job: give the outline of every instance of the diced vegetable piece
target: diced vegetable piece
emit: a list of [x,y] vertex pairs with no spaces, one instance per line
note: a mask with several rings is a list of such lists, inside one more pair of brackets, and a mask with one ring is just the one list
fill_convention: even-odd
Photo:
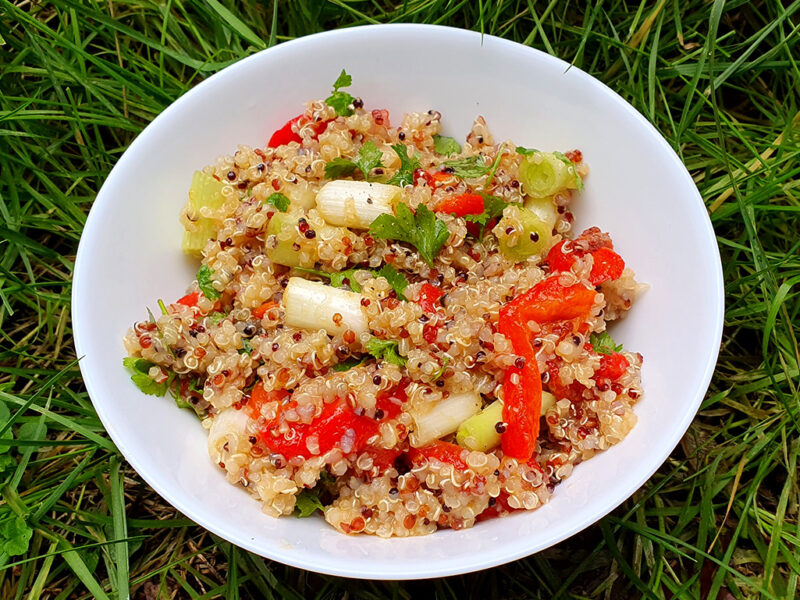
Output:
[[458,444],[470,450],[475,450],[485,452],[500,444],[501,437],[496,428],[497,424],[502,422],[503,403],[498,400],[482,410],[479,414],[474,415],[460,424],[457,433],[457,440]]
[[525,192],[531,196],[539,198],[552,195],[560,190],[569,189],[578,189],[580,180],[574,165],[568,160],[564,160],[554,153],[536,152],[524,157],[519,168],[519,176]]
[[436,403],[426,412],[421,414],[414,411],[411,415],[415,423],[415,428],[411,435],[412,446],[420,447],[449,434],[454,433],[462,422],[481,411],[481,400],[480,395],[474,392],[466,392],[464,393],[454,394]]
[[268,147],[275,148],[289,143],[293,141],[301,144],[302,140],[298,134],[294,132],[293,127],[304,115],[299,115],[291,119],[280,128],[273,133],[268,143]]
[[183,234],[182,242],[181,246],[184,253],[192,256],[201,257],[202,252],[209,240],[216,236],[218,229],[217,223],[211,219],[201,218],[194,222],[196,229],[192,231],[186,229]]
[[327,183],[317,194],[316,198],[317,208],[325,220],[331,224],[359,229],[368,229],[371,223],[382,214],[393,215],[395,204],[402,195],[402,189],[396,186],[362,181],[339,180]]
[[353,292],[297,277],[291,277],[283,295],[283,300],[286,323],[291,326],[316,331],[322,329],[333,335],[351,329],[357,336],[368,331],[367,320],[361,304],[363,296]]
[[184,231],[182,246],[183,251],[188,254],[199,256],[209,239],[214,238],[218,230],[218,225],[216,221],[202,215],[202,209],[217,210],[225,203],[225,196],[223,192],[225,184],[200,171],[195,171],[189,193],[190,216],[194,219],[194,228]]
[[[518,262],[523,261],[534,255],[543,254],[550,245],[552,227],[541,221],[534,212],[515,205],[510,205],[504,209],[504,216],[498,224],[499,232],[498,239],[501,250],[506,257]],[[521,231],[518,225],[522,225]]]
[[462,456],[464,449],[458,445],[438,440],[419,448],[412,447],[407,454],[413,466],[418,466],[435,461],[450,465],[459,470],[466,470],[468,466],[463,459]]
[[558,217],[557,208],[553,200],[552,195],[540,198],[528,197],[524,203],[524,207],[533,213],[544,223],[550,227],[550,232],[554,228]]
[[[301,267],[308,268],[313,266],[313,258],[304,253],[300,252],[293,247],[296,239],[296,229],[298,222],[298,217],[285,213],[275,213],[269,222],[266,232],[266,253],[271,262],[291,267]],[[271,236],[275,236],[277,243],[274,247],[271,247]]]
[[548,411],[555,406],[557,400],[556,399],[555,395],[546,391],[542,391],[541,414],[544,415]]

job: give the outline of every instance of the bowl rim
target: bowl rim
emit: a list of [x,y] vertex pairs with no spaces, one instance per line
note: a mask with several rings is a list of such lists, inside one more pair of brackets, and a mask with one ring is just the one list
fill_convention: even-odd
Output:
[[[480,561],[463,562],[437,567],[436,563],[421,571],[416,567],[413,572],[399,564],[392,571],[368,572],[358,568],[360,561],[341,560],[337,568],[312,564],[305,554],[275,546],[266,550],[247,538],[235,538],[215,523],[201,517],[191,504],[177,499],[144,469],[134,453],[125,445],[123,436],[105,409],[103,402],[94,402],[95,397],[102,397],[82,359],[91,340],[84,338],[79,308],[85,292],[80,284],[88,262],[85,231],[93,229],[98,213],[97,206],[106,202],[102,189],[119,176],[119,166],[125,153],[148,142],[149,135],[165,120],[229,69],[261,59],[264,53],[290,52],[319,40],[362,35],[380,28],[406,32],[411,36],[428,35],[439,33],[461,37],[466,42],[487,38],[500,50],[523,49],[549,61],[556,61],[597,92],[611,97],[612,101],[648,131],[672,162],[677,163],[686,181],[694,191],[697,202],[704,207],[702,198],[685,166],[664,137],[638,110],[600,80],[559,58],[534,48],[506,39],[470,30],[440,25],[402,23],[367,25],[321,32],[294,39],[260,51],[232,63],[188,90],[168,106],[143,128],[113,167],[97,194],[84,224],[74,264],[71,313],[74,343],[83,380],[95,410],[112,441],[135,471],[153,490],[185,516],[214,534],[255,554],[294,567],[329,575],[362,579],[402,580],[421,579],[470,573],[515,561],[557,544],[597,522],[623,503],[651,478],[673,451],[687,430],[704,398],[715,369],[720,348],[724,318],[724,283],[719,249],[709,215],[705,211],[702,230],[715,254],[713,287],[716,291],[715,297],[706,300],[717,316],[713,339],[715,344],[705,363],[691,411],[687,410],[668,442],[639,479],[621,489],[584,520],[576,523],[538,549],[533,542],[529,548],[516,551],[503,551],[501,543],[497,552],[482,555]],[[386,543],[402,543],[403,538],[393,538]]]

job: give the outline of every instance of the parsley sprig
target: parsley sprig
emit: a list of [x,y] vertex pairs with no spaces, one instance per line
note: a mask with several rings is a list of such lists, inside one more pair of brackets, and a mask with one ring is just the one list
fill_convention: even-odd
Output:
[[460,154],[462,149],[460,144],[453,138],[436,134],[433,135],[434,147],[434,151],[441,155],[447,155]]
[[613,339],[607,331],[598,334],[593,332],[590,336],[590,342],[592,345],[594,351],[599,354],[608,355],[624,350],[622,344],[617,345]]
[[354,274],[358,271],[366,271],[372,273],[374,277],[385,277],[396,293],[398,299],[405,301],[408,299],[402,294],[409,283],[405,276],[390,265],[386,264],[376,271],[370,271],[366,269],[355,268],[337,272],[329,272],[313,269],[296,267],[295,270],[325,278],[330,281],[331,286],[339,288],[349,287],[350,291],[361,293],[362,287],[354,277]]
[[486,166],[483,157],[478,155],[463,158],[444,161],[444,166],[452,169],[453,174],[460,178],[465,179],[477,178],[487,174],[491,168]]
[[510,204],[497,197],[489,195],[484,195],[484,211],[476,215],[465,215],[464,219],[470,222],[477,223],[480,227],[480,237],[482,237],[486,226],[494,219],[501,216],[505,207]]
[[218,299],[221,297],[221,293],[212,286],[212,276],[215,271],[205,264],[197,271],[196,277],[200,290],[206,298],[213,301]]
[[283,194],[278,192],[275,192],[266,199],[266,203],[270,204],[276,208],[279,212],[286,213],[288,210],[290,203],[289,198]]
[[370,234],[374,237],[381,239],[389,239],[408,243],[414,246],[428,265],[432,267],[435,258],[441,250],[449,237],[449,232],[445,223],[439,219],[423,204],[419,204],[414,214],[406,204],[399,203],[396,208],[396,216],[385,214],[380,215],[370,226]]
[[388,183],[392,185],[397,185],[401,187],[408,185],[413,184],[414,180],[414,172],[421,167],[419,155],[415,150],[410,158],[408,152],[408,147],[403,144],[393,144],[392,148],[398,156],[401,162],[401,166]]
[[128,370],[131,375],[131,379],[136,386],[145,394],[161,397],[165,395],[174,377],[174,373],[171,373],[167,380],[159,384],[151,378],[149,374],[149,369],[156,364],[143,358],[127,357],[123,360],[123,366]]
[[380,178],[371,176],[372,170],[379,167],[383,167],[382,160],[382,153],[377,147],[371,139],[361,147],[355,160],[338,157],[327,163],[325,167],[325,175],[326,179],[333,180],[352,175],[358,169],[366,181],[375,180]]
[[352,79],[343,68],[341,73],[333,85],[333,90],[331,94],[325,101],[328,105],[332,107],[339,116],[348,116],[352,115],[354,111],[352,105],[355,99],[352,95],[341,90],[341,88],[349,87],[352,83]]
[[366,344],[366,348],[367,352],[379,360],[383,360],[389,363],[399,366],[405,366],[406,362],[405,358],[399,354],[399,342],[392,340],[382,340],[373,336]]

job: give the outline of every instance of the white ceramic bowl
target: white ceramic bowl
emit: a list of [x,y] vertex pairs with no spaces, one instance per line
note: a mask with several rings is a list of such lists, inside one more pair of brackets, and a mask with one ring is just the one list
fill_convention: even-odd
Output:
[[[470,572],[510,561],[549,547],[597,521],[640,487],[664,461],[688,427],[706,391],[718,354],[723,314],[721,265],[714,234],[696,187],[671,147],[637,111],[597,80],[562,61],[517,44],[463,30],[417,25],[390,25],[339,30],[289,42],[240,61],[192,89],[155,119],[137,138],[112,171],[94,203],[81,240],[74,276],[73,319],[76,345],[85,382],[102,423],[131,465],[158,493],[192,520],[243,548],[287,564],[324,573],[361,578],[392,579],[422,578]],[[635,409],[640,422],[622,443],[583,464],[557,488],[551,502],[539,510],[484,522],[464,531],[443,530],[427,537],[388,540],[339,534],[321,519],[269,518],[246,492],[228,484],[206,453],[206,435],[195,418],[168,399],[144,396],[132,385],[121,365],[124,332],[160,299],[180,298],[198,266],[181,254],[178,212],[185,200],[193,171],[236,149],[237,144],[264,145],[271,132],[302,110],[304,100],[324,98],[343,66],[353,77],[352,93],[362,96],[367,107],[389,109],[396,124],[403,112],[436,109],[442,113],[446,133],[463,139],[476,115],[483,115],[497,138],[543,149],[581,149],[591,169],[585,193],[576,205],[576,233],[593,224],[611,232],[617,249],[650,289],[637,303],[626,320],[613,328],[615,338],[644,355],[643,381],[645,396]]]

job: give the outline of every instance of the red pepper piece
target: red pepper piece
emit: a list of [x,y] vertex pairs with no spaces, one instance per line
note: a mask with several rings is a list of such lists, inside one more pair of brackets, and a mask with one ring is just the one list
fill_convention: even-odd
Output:
[[276,148],[294,141],[299,143],[303,140],[298,134],[293,131],[293,125],[299,121],[304,115],[300,115],[291,119],[279,129],[275,131],[269,140],[268,147],[272,148]]
[[[625,266],[624,260],[615,252],[607,235],[603,233],[597,228],[590,228],[582,233],[575,241],[570,243],[573,251],[564,253],[564,245],[569,241],[563,240],[551,248],[546,259],[552,273],[570,270],[578,258],[588,253],[593,256],[593,266],[589,278],[590,282],[594,285],[598,285],[606,281],[618,279],[621,275]],[[588,250],[584,250],[577,247],[573,243],[581,241],[588,245]]]
[[478,522],[498,517],[502,514],[522,510],[513,508],[508,503],[508,493],[504,491],[501,491],[500,495],[496,498],[493,506],[489,506],[477,516],[476,520]]
[[266,312],[273,307],[278,305],[273,301],[269,301],[262,304],[258,307],[252,310],[252,315],[259,319],[263,318]]
[[285,390],[266,391],[263,386],[263,382],[258,382],[250,393],[250,399],[247,404],[247,410],[250,417],[255,420],[261,415],[261,409],[264,404],[275,401],[281,401],[290,394]]
[[458,469],[463,470],[467,469],[467,464],[462,460],[461,455],[464,449],[460,446],[451,443],[440,441],[436,441],[420,448],[411,448],[408,454],[409,458],[414,466],[418,466],[427,461],[433,460],[452,465]]
[[378,420],[380,422],[396,418],[402,411],[402,405],[408,400],[405,390],[410,380],[402,379],[398,385],[379,393],[376,402],[376,409],[383,412],[383,416]]
[[625,267],[624,261],[619,254],[612,250],[607,248],[600,248],[592,253],[594,261],[589,278],[593,285],[598,285],[606,281],[619,279]]
[[541,323],[564,320],[589,316],[597,292],[579,284],[565,287],[559,283],[557,276],[551,276],[539,283],[504,306],[500,311],[501,319],[504,313],[510,316],[512,312],[522,319],[523,325],[531,320]]
[[439,203],[436,208],[437,212],[449,213],[461,217],[468,215],[475,215],[483,213],[484,209],[484,201],[483,197],[477,194],[463,194],[446,198]]
[[196,307],[199,297],[199,292],[195,292],[186,295],[178,300],[176,303],[191,307]]
[[438,333],[440,328],[439,324],[434,325],[430,324],[426,324],[423,330],[423,339],[429,344],[434,344],[438,337]]
[[619,353],[612,353],[614,354],[600,356],[600,366],[594,375],[594,379],[598,380],[606,378],[612,380],[617,380],[622,376],[630,365],[625,356]]
[[417,302],[423,309],[426,313],[432,313],[436,312],[437,304],[439,300],[445,293],[442,289],[426,282],[422,286],[420,290]]
[[531,320],[541,323],[589,316],[597,292],[578,284],[567,287],[562,286],[556,276],[545,279],[501,308],[498,325],[499,331],[511,341],[515,353],[524,359],[524,365],[514,365],[505,371],[503,418],[507,428],[500,438],[504,454],[527,462],[533,454],[538,436],[541,407],[542,383],[527,324]]

